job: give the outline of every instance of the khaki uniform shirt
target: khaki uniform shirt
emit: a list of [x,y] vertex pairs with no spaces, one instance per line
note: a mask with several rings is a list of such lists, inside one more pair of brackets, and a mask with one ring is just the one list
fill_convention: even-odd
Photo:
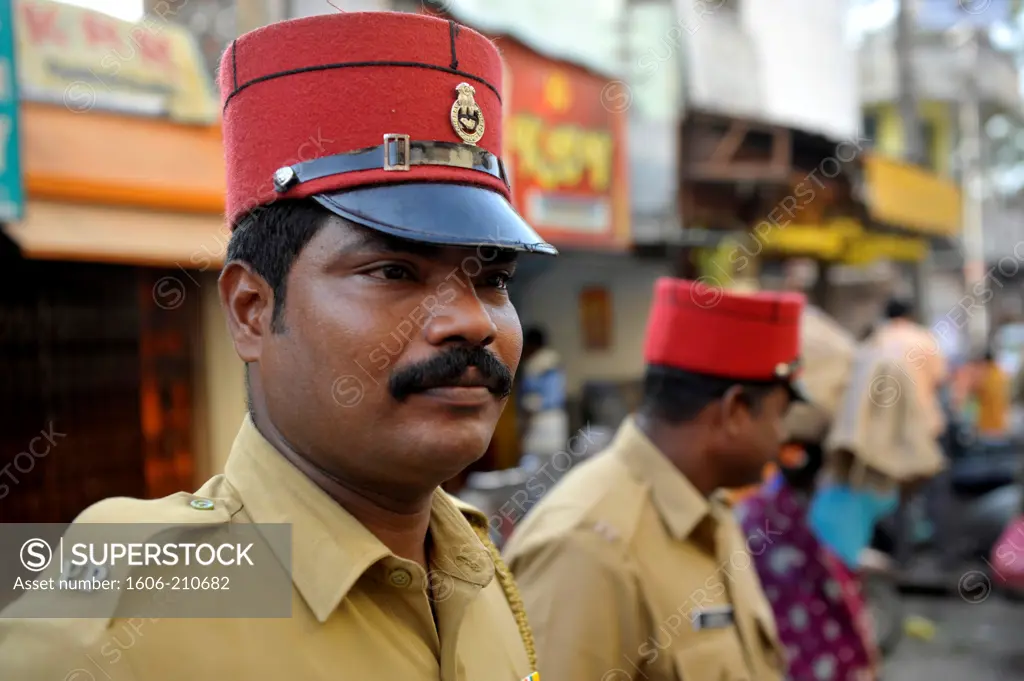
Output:
[[628,418],[608,450],[575,468],[537,504],[511,538],[505,556],[517,580],[537,643],[538,668],[542,679],[585,681],[670,681],[779,681],[782,655],[770,606],[763,593],[746,544],[756,551],[772,538],[769,533],[746,539],[724,501],[705,499]]
[[[466,518],[479,513],[462,507],[442,491],[435,493],[430,524],[432,573],[442,575],[446,594],[434,589],[436,621],[428,597],[428,574],[416,563],[394,556],[379,540],[280,455],[246,418],[230,455],[225,474],[213,478],[194,495],[183,493],[157,500],[108,499],[86,510],[76,522],[157,523],[292,523],[292,617],[277,619],[124,619],[115,613],[108,619],[70,620],[0,619],[0,679],[16,681],[177,681],[198,678],[220,681],[336,681],[340,679],[476,681],[518,681],[533,673],[521,633],[487,550]],[[213,500],[213,510],[196,510],[191,502],[198,498]],[[29,607],[25,596],[0,615],[9,618],[18,607]],[[51,591],[40,598],[62,597]]]

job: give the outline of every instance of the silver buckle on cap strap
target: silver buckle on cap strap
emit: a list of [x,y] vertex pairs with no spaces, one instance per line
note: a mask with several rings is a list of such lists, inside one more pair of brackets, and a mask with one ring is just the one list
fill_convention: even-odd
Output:
[[[383,153],[384,157],[383,170],[388,171],[410,171],[410,139],[409,135],[403,134],[385,134],[383,137]],[[394,157],[397,162],[391,164],[392,154],[392,146],[395,147]]]

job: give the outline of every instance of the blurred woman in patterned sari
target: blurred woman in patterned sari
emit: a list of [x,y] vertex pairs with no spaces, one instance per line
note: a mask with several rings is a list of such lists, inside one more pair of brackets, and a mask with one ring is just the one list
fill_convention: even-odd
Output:
[[788,681],[876,681],[880,658],[874,640],[867,609],[856,574],[816,537],[809,520],[812,496],[821,462],[821,450],[815,446],[792,445],[784,452],[778,471],[771,480],[737,506],[738,517],[747,536],[767,536],[769,541],[758,554],[752,556],[765,592],[773,609],[780,638],[787,650],[788,664]]

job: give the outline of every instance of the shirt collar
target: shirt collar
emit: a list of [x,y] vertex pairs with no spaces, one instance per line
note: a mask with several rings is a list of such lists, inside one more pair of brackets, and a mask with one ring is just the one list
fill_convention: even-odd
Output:
[[[374,565],[393,554],[379,539],[278,452],[257,429],[250,415],[246,415],[225,467],[226,478],[240,496],[245,510],[255,524],[287,523],[292,527],[292,556],[278,556],[285,565],[291,564],[292,582],[321,624],[326,621],[364,573]],[[461,580],[485,587],[494,577],[493,561],[466,517],[472,511],[474,521],[486,525],[487,519],[482,514],[460,506],[439,488],[433,496],[430,529],[433,544],[432,567]]]
[[662,453],[640,429],[631,415],[624,421],[611,445],[611,450],[627,467],[634,478],[650,487],[654,504],[660,516],[675,538],[685,540],[705,518],[709,517],[710,507],[708,501]]

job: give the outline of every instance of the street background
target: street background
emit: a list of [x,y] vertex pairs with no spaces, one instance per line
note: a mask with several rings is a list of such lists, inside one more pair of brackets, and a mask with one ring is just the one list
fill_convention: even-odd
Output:
[[[799,278],[811,301],[859,339],[871,334],[891,298],[904,299],[950,363],[947,408],[970,431],[977,407],[966,390],[986,349],[1012,385],[1024,367],[1024,8],[1019,0],[439,0],[0,0],[0,376],[0,522],[69,522],[85,507],[110,496],[157,497],[194,488],[222,468],[246,408],[243,369],[225,328],[215,283],[229,242],[223,219],[225,182],[216,71],[223,50],[239,34],[277,20],[343,11],[382,10],[428,13],[469,25],[494,39],[505,59],[505,153],[516,208],[562,256],[521,262],[511,294],[524,326],[542,328],[565,373],[565,424],[595,451],[636,403],[643,366],[643,335],[654,281],[665,274],[697,279],[717,290],[781,289]],[[1024,680],[1024,606],[994,594],[974,604],[956,589],[960,566],[933,582],[918,555],[912,571],[933,593],[908,597],[904,614],[912,617],[887,667],[887,680]],[[1008,520],[1022,511],[1020,438],[1024,413],[1018,402],[1011,425],[991,447],[964,446],[949,478],[966,507],[981,509],[971,530],[931,542],[964,544],[964,559],[984,558]],[[486,456],[450,487],[463,494],[520,489],[524,453],[515,408],[507,408]],[[360,377],[332,377],[335,400],[361,394]],[[327,121],[296,154],[313,154],[341,121]]]
[[908,612],[933,620],[937,626],[936,637],[928,643],[914,638],[904,642],[886,666],[886,677],[900,681],[959,681],[963,679],[974,679],[988,681],[1015,681],[1024,677],[1024,647],[1016,633],[1024,623],[1024,607],[994,595],[979,603],[972,603],[959,598],[914,597],[908,601]]

